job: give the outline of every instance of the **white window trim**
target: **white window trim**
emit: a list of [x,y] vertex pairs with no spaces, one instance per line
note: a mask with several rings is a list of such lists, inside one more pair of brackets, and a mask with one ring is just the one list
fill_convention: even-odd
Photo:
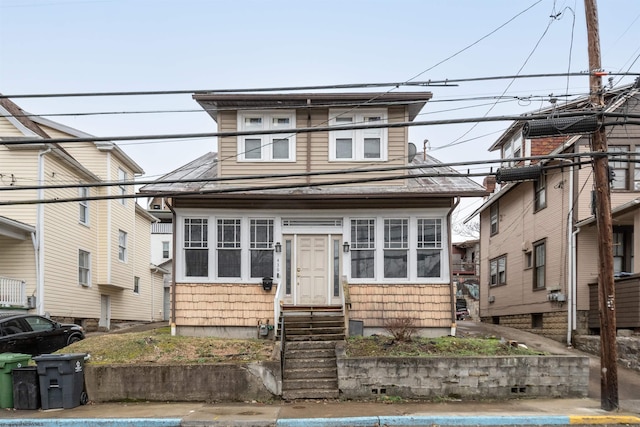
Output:
[[[272,124],[272,118],[289,118],[291,133],[262,135],[238,136],[237,143],[237,162],[271,162],[275,163],[286,162],[296,162],[296,115],[295,110],[262,110],[260,111],[238,111],[237,116],[237,130],[240,132],[247,131],[244,125],[245,118],[252,117],[260,117],[262,120],[262,130],[274,130],[275,128]],[[285,159],[274,159],[272,147],[274,140],[287,138],[289,142],[289,158]],[[245,157],[245,139],[261,138],[261,155],[259,159]]]
[[[89,225],[90,221],[90,208],[88,200],[80,200],[79,203],[79,223],[83,225]],[[89,197],[90,191],[88,187],[79,187],[79,197],[82,198]],[[80,216],[80,212],[81,212],[84,207],[85,213],[85,217],[84,221]]]
[[78,275],[81,267],[79,262],[79,258],[80,252],[85,252],[88,256],[88,267],[86,268],[87,272],[87,283],[81,283],[78,276],[78,284],[83,287],[91,287],[92,273],[91,264],[92,266],[91,253],[91,252],[83,249],[79,249],[78,252]]
[[[373,278],[352,278],[351,273],[351,259],[349,255],[344,263],[344,273],[349,279],[349,283],[358,284],[385,284],[389,283],[406,284],[423,283],[436,284],[449,283],[449,270],[448,231],[446,225],[446,214],[438,215],[431,214],[423,215],[418,213],[410,215],[390,212],[377,216],[367,215],[346,217],[343,231],[344,241],[349,241],[351,234],[351,220],[360,219],[375,219],[375,237],[376,241],[375,248],[375,269]],[[384,219],[409,219],[409,227],[408,272],[408,278],[384,278]],[[440,277],[436,278],[417,277],[417,254],[418,248],[417,225],[418,219],[439,219],[442,225],[441,248],[432,248],[441,250],[441,265]]]
[[[329,161],[344,162],[380,162],[387,161],[388,157],[388,128],[379,128],[380,132],[380,158],[364,158],[364,142],[366,129],[355,129],[350,131],[352,135],[353,145],[353,154],[352,158],[336,158],[336,140],[339,135],[339,131],[335,131],[329,132]],[[356,110],[338,109],[329,109],[329,126],[340,126],[337,122],[337,117],[351,117],[353,120],[352,125],[365,124],[364,117],[373,116],[381,116],[381,123],[388,123],[388,117],[387,110],[383,109],[360,109]]]
[[[128,258],[128,234],[127,232],[123,230],[119,230],[118,233],[118,260],[121,262],[126,263]],[[124,238],[124,243],[122,246],[120,238],[123,236]],[[121,249],[122,248],[123,250],[123,256],[122,258],[120,257]]]

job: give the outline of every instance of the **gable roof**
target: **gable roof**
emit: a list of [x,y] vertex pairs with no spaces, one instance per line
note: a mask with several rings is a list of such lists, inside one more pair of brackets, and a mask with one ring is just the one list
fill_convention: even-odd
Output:
[[[210,152],[162,177],[152,184],[146,185],[140,189],[140,193],[163,193],[178,196],[182,193],[227,193],[253,195],[292,196],[299,197],[324,195],[328,197],[350,195],[362,197],[369,195],[420,195],[424,197],[478,197],[487,195],[487,191],[479,184],[450,167],[446,166],[433,157],[419,153],[412,161],[407,175],[396,178],[406,180],[406,185],[369,185],[365,182],[361,183],[343,183],[336,185],[325,183],[309,185],[301,184],[292,185],[287,188],[268,188],[269,186],[257,189],[238,187],[228,183],[221,184],[217,180],[217,153]],[[199,182],[179,182],[182,180],[196,180]],[[341,179],[336,176],[336,182]],[[366,180],[363,174],[362,181]]]
[[[34,138],[39,139],[49,147],[57,154],[62,154],[66,161],[70,161],[78,169],[89,176],[93,179],[98,179],[95,175],[87,170],[66,151],[61,144],[45,142],[52,137],[39,125],[48,127],[81,139],[84,138],[93,138],[94,136],[73,128],[33,114],[28,113],[8,98],[0,98],[0,115],[4,116],[11,123],[27,138],[33,139]],[[113,142],[93,142],[99,150],[113,150],[116,156],[137,175],[142,175],[145,171]],[[0,135],[0,144],[2,139]]]
[[275,94],[263,93],[256,94],[248,93],[197,93],[192,96],[214,120],[218,122],[218,112],[224,110],[246,109],[305,108],[338,108],[343,107],[355,108],[386,107],[396,105],[407,106],[409,114],[409,120],[413,121],[419,112],[432,97],[432,92],[397,92],[379,93],[354,92],[350,93],[291,93],[285,94],[279,93]]

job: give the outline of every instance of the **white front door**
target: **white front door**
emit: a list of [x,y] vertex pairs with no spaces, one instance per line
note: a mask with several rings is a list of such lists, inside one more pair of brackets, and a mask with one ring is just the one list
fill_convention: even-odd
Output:
[[328,304],[329,279],[330,275],[329,268],[329,262],[328,245],[329,239],[327,235],[299,235],[297,238],[297,255],[296,284],[297,304],[308,305],[315,304],[320,305],[324,305]]
[[106,295],[101,295],[101,315],[98,326],[106,329],[110,329],[110,296]]

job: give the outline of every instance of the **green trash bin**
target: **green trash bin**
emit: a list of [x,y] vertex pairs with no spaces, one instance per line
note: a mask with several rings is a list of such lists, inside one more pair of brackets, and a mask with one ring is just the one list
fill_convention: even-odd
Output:
[[15,368],[20,368],[28,365],[32,355],[19,353],[2,353],[0,356],[0,408],[13,408],[13,389],[12,370]]

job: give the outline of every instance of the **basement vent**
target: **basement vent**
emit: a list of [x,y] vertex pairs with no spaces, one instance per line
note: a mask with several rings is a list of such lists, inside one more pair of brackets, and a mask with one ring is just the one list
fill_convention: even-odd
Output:
[[342,227],[343,222],[342,219],[320,218],[294,218],[290,219],[283,219],[282,222],[283,227]]

